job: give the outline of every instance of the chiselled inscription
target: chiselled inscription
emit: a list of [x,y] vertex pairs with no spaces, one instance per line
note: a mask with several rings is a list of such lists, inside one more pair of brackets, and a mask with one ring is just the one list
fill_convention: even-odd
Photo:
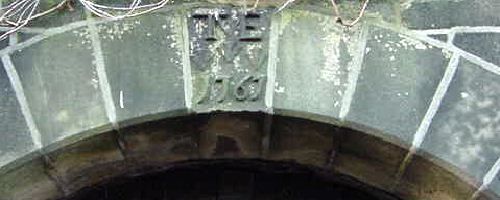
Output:
[[192,11],[189,17],[190,56],[193,76],[194,78],[193,85],[197,91],[194,101],[199,105],[207,105],[212,106],[220,104],[229,104],[241,102],[252,102],[257,103],[261,100],[265,90],[266,80],[268,35],[270,23],[269,11],[263,10],[246,11],[239,8],[200,8]]

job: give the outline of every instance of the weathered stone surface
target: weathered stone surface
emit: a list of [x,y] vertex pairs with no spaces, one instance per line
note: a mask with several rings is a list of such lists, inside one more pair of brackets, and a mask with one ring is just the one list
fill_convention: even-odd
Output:
[[347,87],[348,83],[348,74],[351,66],[353,50],[351,42],[356,44],[357,40],[356,34],[344,30],[339,26],[332,23],[334,19],[330,16],[318,14],[306,11],[291,11],[282,14],[276,21],[278,30],[279,38],[277,44],[276,73],[276,81],[274,91],[274,108],[279,112],[293,111],[332,117],[338,117],[342,103],[342,98]]
[[444,166],[440,166],[433,160],[423,157],[415,156],[409,164],[401,180],[400,180],[397,188],[395,188],[394,193],[398,195],[403,199],[408,200],[419,200],[426,199],[447,200],[470,199],[476,190],[477,185],[471,185],[465,177],[460,177],[450,172],[450,168]]
[[44,164],[41,159],[36,159],[28,163],[5,174],[0,174],[0,199],[11,200],[31,200],[35,198],[42,200],[57,199],[63,196],[62,192],[55,183],[45,172]]
[[120,21],[97,25],[99,33],[107,76],[109,81],[118,119],[120,121],[138,117],[175,111],[185,110],[185,103],[183,69],[183,45],[181,15],[158,13]]
[[[9,39],[4,39],[6,40],[1,40],[0,43],[0,49],[3,49],[9,45]],[[4,32],[0,32],[0,34],[4,34]]]
[[45,40],[21,50],[16,51],[12,56],[14,64],[20,77],[34,120],[42,135],[42,144],[49,144],[70,135],[90,129],[103,126],[108,123],[99,86],[99,81],[96,69],[93,63],[92,48],[87,29],[80,28]]
[[443,50],[431,46],[425,43],[382,29],[373,27],[370,32],[365,51],[364,60],[347,120],[351,122],[376,129],[382,132],[396,137],[406,143],[410,143],[431,101],[437,86],[442,78],[447,64],[449,54]]
[[204,125],[200,127],[199,152],[201,158],[260,158],[262,147],[262,138],[263,124],[264,120],[260,119],[259,115],[255,115],[242,113],[233,115],[229,114],[216,114],[209,117]]
[[24,117],[23,115],[14,90],[2,63],[0,63],[0,131],[0,167],[22,156],[34,148],[31,136]]
[[493,165],[500,155],[500,136],[497,135],[500,131],[500,116],[499,114],[500,106],[496,103],[500,101],[500,80],[498,75],[491,73],[468,61],[461,59],[458,70],[438,111],[433,120],[422,147],[426,151],[456,166],[478,180],[482,180],[483,176]]
[[493,196],[500,197],[500,174],[498,174],[493,180],[493,182],[488,187],[489,191],[487,192],[493,193],[493,194],[489,196]]
[[267,51],[270,19],[270,12],[266,10],[258,10],[246,13],[238,8],[225,7],[221,8],[197,9],[190,10],[188,21],[189,39],[193,89],[193,107],[196,111],[203,112],[215,110],[239,110],[254,111],[265,110],[264,100],[268,55]]
[[334,128],[325,124],[317,123],[303,123],[307,121],[300,119],[289,119],[278,117],[274,117],[272,123],[272,129],[269,141],[269,147],[268,154],[263,157],[274,160],[290,160],[302,164],[318,166],[326,166],[329,164],[330,156],[334,147]]
[[400,165],[408,151],[394,144],[389,144],[385,141],[375,136],[366,134],[348,129],[338,129],[334,134],[335,139],[338,146],[331,159],[332,163],[332,169],[342,174],[350,175],[371,185],[387,190],[392,190],[397,179],[397,175]]
[[468,52],[478,56],[487,61],[500,66],[500,33],[460,33],[455,35],[454,43],[456,46]]
[[[273,107],[277,114],[318,120],[318,116],[331,121],[338,120],[343,100],[356,59],[362,26],[372,23],[390,26],[405,33],[405,24],[412,29],[499,25],[497,2],[492,0],[416,0],[403,12],[404,22],[400,28],[398,1],[373,1],[358,27],[344,28],[336,24],[331,16],[331,6],[313,10],[314,6],[328,5],[327,1],[291,5],[295,10],[286,9],[277,14],[271,14],[274,8],[243,13],[241,7],[211,5],[220,9],[193,9],[192,5],[166,8],[153,14],[114,22],[98,22],[98,43],[93,43],[88,30],[81,28],[51,36],[12,55],[36,124],[42,133],[44,146],[63,139],[60,150],[50,151],[48,161],[56,170],[45,169],[51,175],[60,178],[72,190],[110,176],[104,167],[130,160],[119,169],[157,166],[174,161],[203,158],[263,158],[271,160],[291,160],[304,164],[326,167],[382,188],[391,189],[399,165],[406,152],[401,146],[385,143],[388,136],[409,144],[427,109],[449,60],[449,52],[384,29],[370,27],[359,78],[346,124],[365,133],[340,133],[334,126],[297,119],[281,119],[277,116],[255,117],[258,113],[206,115],[196,122],[173,119],[152,128],[145,124],[129,129],[120,129],[119,150],[114,138],[99,130],[99,136],[81,139],[82,131],[110,125],[103,105],[114,105],[119,122],[144,121],[167,117],[184,111],[191,101],[195,112],[230,111],[269,111],[264,102],[266,87],[270,66],[276,62]],[[433,122],[423,146],[427,156],[411,160],[396,192],[409,199],[467,199],[476,189],[465,182],[468,175],[479,181],[500,155],[497,125],[499,78],[462,59],[457,75]],[[33,149],[31,140],[9,80],[0,70],[0,165],[13,159],[5,159],[4,152],[12,151],[17,158]],[[42,193],[46,188],[48,196],[59,193],[45,175],[31,179],[30,170],[36,175],[43,168],[38,166],[0,178],[9,184],[0,184],[0,197],[28,198],[28,192]],[[499,65],[498,33],[458,33],[455,38],[455,45],[492,63]],[[41,21],[32,22],[36,27],[53,27],[84,19],[85,15],[78,7],[76,12],[56,13]],[[112,100],[103,101],[101,73],[97,64],[104,67],[111,89]],[[360,2],[343,0],[340,7],[348,19],[357,14]],[[463,171],[464,177],[453,176],[449,162]],[[20,33],[18,42],[24,42],[36,34]],[[191,85],[183,85],[191,80],[194,97],[185,101]],[[103,63],[92,63],[96,55],[103,55]],[[241,3],[230,0],[209,0],[216,3]],[[442,41],[447,39],[445,34],[429,36]],[[498,179],[489,187],[500,191]],[[52,29],[42,35],[48,36],[60,29]],[[188,13],[176,15],[177,7]],[[122,0],[103,1],[111,5]],[[0,43],[0,47],[8,46],[6,40]],[[264,6],[270,1],[263,0]]]
[[120,131],[120,134],[124,145],[124,149],[128,162],[138,166],[145,165],[152,165],[161,166],[165,164],[181,160],[195,159],[199,158],[200,128],[206,121],[206,117],[199,117],[202,119],[194,120],[187,118],[177,118],[147,123],[126,128]]
[[456,26],[500,26],[500,15],[497,14],[500,10],[500,2],[497,0],[447,0],[425,1],[415,1],[409,0],[403,4],[403,21],[409,28],[418,29],[426,29],[449,28]]
[[47,154],[47,160],[49,166],[46,172],[52,176],[57,178],[64,186],[62,186],[65,193],[71,193],[89,185],[93,185],[115,176],[122,174],[127,170],[127,166],[124,161],[124,157],[119,148],[115,132],[107,132],[99,135],[87,138],[77,143],[69,145]]

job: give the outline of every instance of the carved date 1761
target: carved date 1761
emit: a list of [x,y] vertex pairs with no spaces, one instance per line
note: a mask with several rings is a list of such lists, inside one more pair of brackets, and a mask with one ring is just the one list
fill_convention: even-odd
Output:
[[234,102],[255,102],[259,100],[264,90],[266,79],[265,75],[267,63],[267,42],[270,20],[267,10],[244,11],[239,8],[200,8],[192,11],[189,17],[190,56],[194,78],[200,82],[195,82],[195,87],[200,86],[201,93],[195,101],[199,104],[205,104],[207,105]]

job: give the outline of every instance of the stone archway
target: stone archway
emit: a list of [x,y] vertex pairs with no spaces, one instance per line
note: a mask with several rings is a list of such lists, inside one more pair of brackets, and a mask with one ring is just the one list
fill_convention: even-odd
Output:
[[99,200],[104,199],[109,200],[156,199],[160,200],[171,199],[337,199],[370,200],[380,199],[387,200],[396,200],[397,198],[386,193],[358,182],[351,178],[340,176],[339,174],[328,176],[329,172],[285,162],[273,162],[251,159],[224,159],[220,160],[199,160],[179,163],[169,166],[167,170],[145,174],[135,174],[131,176],[120,177],[99,185],[87,188],[76,193],[65,199],[72,200]]
[[[223,162],[236,163],[236,166],[248,165],[246,169],[260,171],[251,167],[260,162],[275,162],[298,166],[299,169],[309,169],[320,177],[329,177],[334,182],[328,182],[324,185],[361,189],[369,195],[385,194],[390,196],[380,198],[392,198],[390,194],[403,199],[420,199],[425,198],[458,199],[474,191],[474,186],[461,177],[454,175],[447,166],[441,166],[425,157],[416,156],[399,183],[395,182],[400,163],[407,153],[405,149],[372,135],[328,124],[305,119],[249,112],[217,113],[182,116],[147,122],[124,128],[119,131],[105,131],[69,144],[59,144],[59,147],[18,166],[2,176],[3,193],[14,199],[29,199],[35,196],[45,199],[57,199],[65,197],[72,197],[85,191],[106,187],[106,183],[121,178],[132,179],[143,174],[154,173],[192,162]],[[261,172],[265,172],[261,164],[257,164]],[[273,166],[279,169],[281,165]],[[421,192],[426,189],[431,192]]]
[[[241,12],[241,5],[232,1],[214,1],[178,2],[148,15],[117,21],[100,20],[84,13],[84,9],[76,7],[74,12],[58,14],[58,20],[40,19],[1,43],[0,98],[0,199],[57,199],[70,195],[79,190],[136,170],[147,170],[190,159],[248,158],[272,161],[288,161],[321,168],[355,178],[363,183],[406,199],[496,199],[500,188],[498,174],[500,170],[498,124],[499,75],[498,38],[498,6],[495,0],[409,0],[405,1],[372,1],[362,22],[350,29],[333,23],[335,18],[323,2],[302,1],[278,13],[273,13],[276,3],[267,1],[253,12]],[[451,7],[473,17],[448,12]],[[356,7],[345,0],[342,6],[348,10]],[[464,8],[479,8],[480,12]]]

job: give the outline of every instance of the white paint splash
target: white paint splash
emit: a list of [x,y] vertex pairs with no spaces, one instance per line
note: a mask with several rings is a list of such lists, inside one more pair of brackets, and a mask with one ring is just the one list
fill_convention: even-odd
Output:
[[120,108],[124,109],[122,108],[124,108],[124,103],[123,92],[124,91],[120,90],[119,97],[119,102]]

